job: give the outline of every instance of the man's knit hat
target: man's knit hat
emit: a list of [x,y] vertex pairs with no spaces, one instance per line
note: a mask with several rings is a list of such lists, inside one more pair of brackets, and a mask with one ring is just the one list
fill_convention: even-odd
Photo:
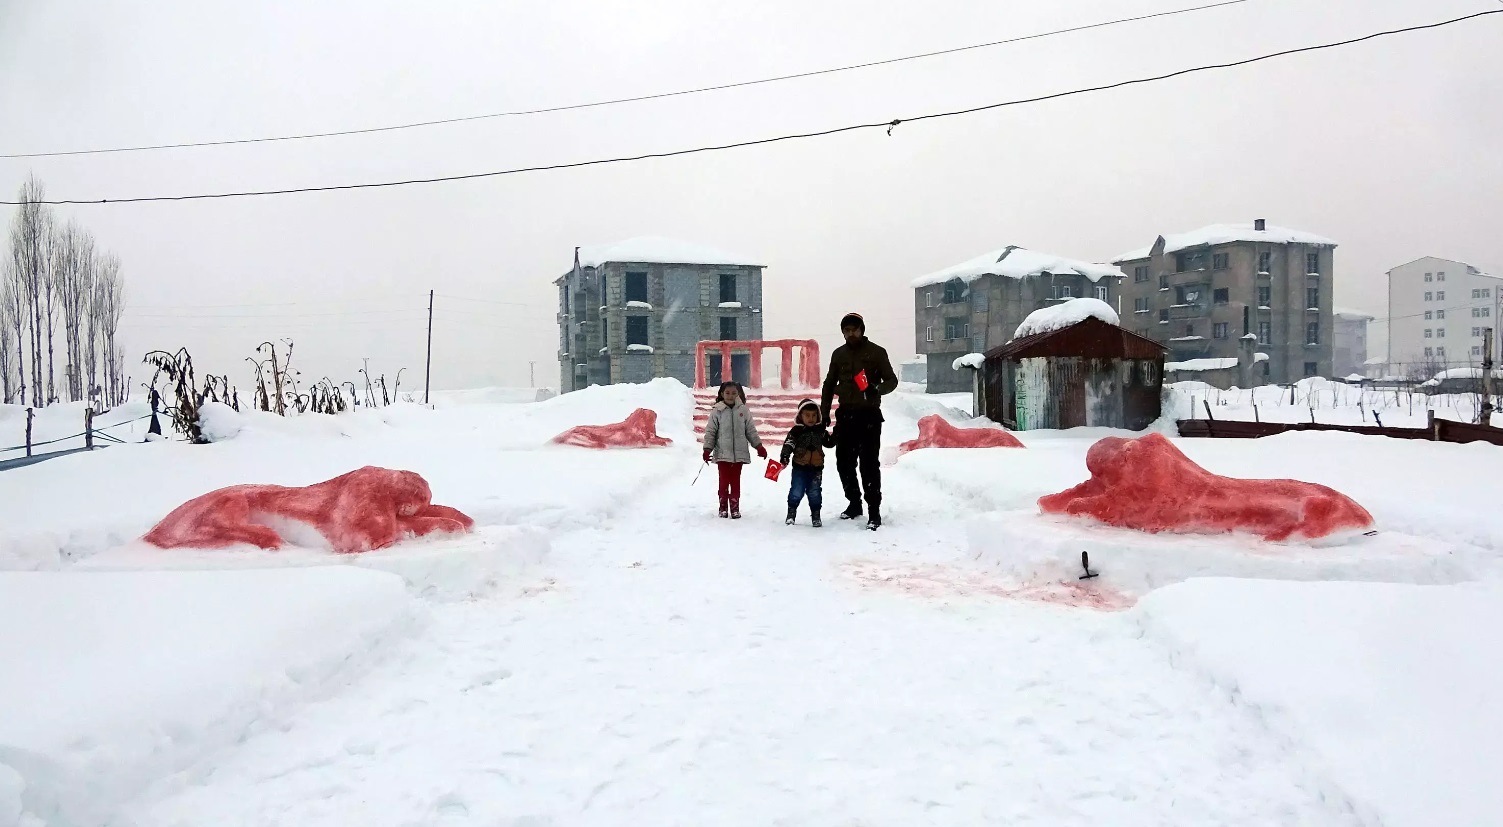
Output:
[[864,334],[865,328],[864,319],[860,314],[852,312],[845,315],[840,322],[840,327],[842,330],[847,327],[853,326],[859,328]]

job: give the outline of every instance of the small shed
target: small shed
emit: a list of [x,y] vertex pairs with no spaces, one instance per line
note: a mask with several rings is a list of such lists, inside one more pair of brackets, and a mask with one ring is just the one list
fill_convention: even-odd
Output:
[[986,416],[1014,430],[1066,428],[1086,426],[1142,430],[1161,416],[1161,393],[1166,347],[1093,315],[1063,326],[1017,338],[986,353],[983,380]]

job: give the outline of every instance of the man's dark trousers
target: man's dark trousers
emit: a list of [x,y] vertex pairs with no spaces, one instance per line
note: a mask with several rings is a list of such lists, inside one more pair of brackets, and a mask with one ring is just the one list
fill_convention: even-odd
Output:
[[[867,507],[879,508],[882,500],[879,455],[882,416],[879,408],[869,408],[844,411],[837,410],[835,432],[837,469],[846,499],[853,506],[858,507],[864,496]],[[859,462],[860,482],[856,475]]]

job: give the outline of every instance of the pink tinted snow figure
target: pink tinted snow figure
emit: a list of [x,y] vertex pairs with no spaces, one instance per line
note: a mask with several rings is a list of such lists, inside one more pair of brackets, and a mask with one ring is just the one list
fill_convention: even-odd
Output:
[[1024,447],[1020,441],[1009,432],[993,428],[960,428],[951,424],[935,413],[919,419],[919,438],[899,444],[899,455],[922,448],[959,448]]
[[659,447],[671,444],[671,439],[656,435],[656,413],[650,409],[638,408],[621,423],[595,426],[585,425],[574,427],[553,438],[554,443],[597,449]]
[[1292,480],[1250,480],[1217,476],[1195,464],[1162,435],[1154,433],[1138,439],[1104,437],[1090,448],[1085,459],[1092,478],[1066,491],[1040,498],[1038,504],[1044,512],[1092,517],[1110,525],[1150,532],[1211,533],[1245,531],[1271,541],[1282,541],[1298,535],[1312,540],[1343,531],[1367,529],[1374,523],[1370,514],[1353,500],[1327,486]]
[[431,491],[427,482],[414,472],[368,466],[311,486],[239,485],[212,491],[179,506],[142,538],[161,548],[222,548],[244,543],[266,549],[280,549],[284,539],[273,526],[310,527],[322,535],[336,552],[351,553],[384,548],[410,536],[420,536],[436,532],[464,532],[473,527],[473,520],[458,510],[431,503]]

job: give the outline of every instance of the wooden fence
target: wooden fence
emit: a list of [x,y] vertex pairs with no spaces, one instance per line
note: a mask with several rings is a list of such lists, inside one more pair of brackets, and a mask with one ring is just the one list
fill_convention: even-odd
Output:
[[1340,431],[1372,436],[1457,443],[1484,442],[1503,447],[1503,428],[1494,427],[1435,418],[1431,411],[1426,428],[1411,428],[1315,423],[1283,423],[1206,419],[1177,420],[1179,436],[1189,438],[1258,438],[1293,431]]

